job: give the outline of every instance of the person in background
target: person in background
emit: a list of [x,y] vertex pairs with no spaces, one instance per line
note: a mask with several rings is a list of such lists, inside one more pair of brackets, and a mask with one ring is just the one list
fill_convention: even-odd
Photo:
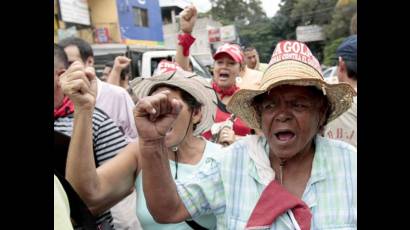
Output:
[[114,61],[114,63],[111,71],[107,78],[107,83],[108,83],[119,86],[123,88],[128,91],[131,95],[132,94],[132,90],[131,93],[130,92],[129,81],[130,73],[129,68],[131,60],[131,59],[128,58],[124,56],[117,56]]
[[268,66],[266,63],[260,63],[259,56],[258,52],[257,52],[256,48],[252,47],[246,47],[243,52],[244,52],[245,59],[244,59],[247,66],[250,69],[258,70],[259,71],[264,72]]
[[[336,49],[336,55],[338,59],[337,75],[339,82],[347,84],[354,88],[357,94],[357,35],[353,35],[345,39],[343,43]],[[344,141],[356,147],[357,145],[357,96],[353,97],[353,102],[351,108],[336,119],[328,124],[325,128],[324,133],[325,136],[332,139],[336,139]]]
[[212,86],[218,97],[218,107],[214,125],[212,129],[204,133],[203,136],[209,140],[210,139],[225,146],[230,145],[238,139],[251,133],[251,129],[240,119],[226,109],[226,105],[234,94],[236,92],[240,89],[237,85],[237,79],[240,78],[240,71],[244,68],[243,55],[239,46],[235,44],[225,43],[217,49],[216,53],[213,56],[214,60],[214,64]]
[[106,82],[108,77],[112,70],[114,63],[113,61],[108,61],[105,65],[104,69],[103,70],[102,74],[100,78],[101,81]]

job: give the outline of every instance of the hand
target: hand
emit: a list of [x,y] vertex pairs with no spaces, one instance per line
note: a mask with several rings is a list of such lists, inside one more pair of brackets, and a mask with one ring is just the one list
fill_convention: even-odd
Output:
[[115,69],[120,71],[124,69],[130,64],[131,61],[132,60],[124,56],[117,56],[115,59],[113,67],[113,69]]
[[76,61],[60,76],[59,83],[65,95],[67,95],[74,104],[76,111],[81,110],[85,110],[92,111],[95,105],[97,88],[96,83],[96,78],[94,69],[91,67],[84,68],[84,65],[77,61]]
[[180,18],[180,26],[181,30],[185,33],[192,33],[197,17],[197,11],[195,7],[195,6],[192,5],[187,7],[179,14]]
[[136,105],[134,109],[134,115],[137,131],[139,135],[139,141],[146,142],[161,140],[165,137],[166,133],[171,127],[173,123],[177,117],[182,107],[182,103],[176,99],[171,99],[169,96],[170,91],[163,91],[159,93],[152,96],[148,96],[140,99]]
[[224,145],[222,146],[227,146],[231,144],[235,141],[236,137],[234,132],[233,129],[232,129],[228,127],[225,127],[220,131],[219,136],[219,140],[218,138],[217,143]]

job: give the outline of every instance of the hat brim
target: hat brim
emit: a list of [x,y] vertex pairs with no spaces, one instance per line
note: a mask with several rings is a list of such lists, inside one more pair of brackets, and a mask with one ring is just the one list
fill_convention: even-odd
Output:
[[220,56],[225,55],[229,56],[231,59],[238,63],[239,63],[242,61],[238,59],[234,57],[234,56],[227,52],[223,51],[221,52],[215,53],[213,57],[214,60],[216,60],[220,58]]
[[130,86],[133,90],[134,94],[139,98],[149,96],[153,89],[159,85],[170,86],[183,90],[194,97],[199,102],[202,104],[201,112],[202,116],[201,121],[197,125],[193,133],[195,136],[199,136],[205,131],[209,130],[213,124],[215,119],[216,113],[217,97],[209,82],[202,77],[195,74],[182,71],[174,71],[161,74],[160,75],[147,78],[137,78],[130,82]]
[[239,117],[250,127],[254,129],[261,129],[261,115],[256,110],[253,105],[253,99],[257,96],[267,92],[276,87],[282,85],[310,86],[314,86],[323,92],[328,99],[330,104],[330,115],[327,121],[328,122],[333,120],[350,108],[353,98],[356,94],[353,88],[349,85],[345,83],[329,84],[323,80],[320,74],[312,70],[312,68],[304,68],[303,65],[308,66],[302,63],[298,64],[290,63],[296,65],[291,68],[286,68],[287,63],[283,63],[285,71],[281,72],[279,68],[273,68],[269,67],[264,73],[260,87],[251,89],[242,89],[235,93],[228,104],[227,110]]

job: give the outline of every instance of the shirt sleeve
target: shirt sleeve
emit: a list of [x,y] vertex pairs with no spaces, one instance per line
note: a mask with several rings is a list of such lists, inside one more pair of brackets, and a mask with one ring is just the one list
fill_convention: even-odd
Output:
[[223,185],[218,163],[213,158],[208,158],[206,162],[192,178],[188,181],[183,182],[176,180],[177,190],[181,199],[192,218],[196,218],[200,216],[212,213],[216,215],[224,212],[226,203]]
[[126,113],[124,115],[124,124],[122,124],[124,128],[124,131],[126,135],[127,142],[131,142],[135,141],[138,136],[134,119],[133,114],[134,102],[133,102],[131,97],[128,92],[124,91],[123,96],[123,100]]
[[94,129],[93,139],[94,145],[94,151],[96,163],[97,167],[104,163],[106,161],[112,158],[123,148],[127,145],[125,137],[120,130],[110,118],[99,116],[101,114],[98,114],[93,117],[102,119],[101,123],[94,125],[93,129]]

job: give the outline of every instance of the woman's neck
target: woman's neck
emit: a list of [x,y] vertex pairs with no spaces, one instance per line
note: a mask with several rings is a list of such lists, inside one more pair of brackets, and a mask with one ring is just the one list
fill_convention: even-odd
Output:
[[[178,158],[178,162],[182,163],[191,164],[195,164],[199,162],[203,155],[206,143],[202,138],[193,136],[194,135],[190,135],[179,145],[177,150]],[[171,151],[168,155],[170,160],[174,160],[175,162],[175,154]]]

